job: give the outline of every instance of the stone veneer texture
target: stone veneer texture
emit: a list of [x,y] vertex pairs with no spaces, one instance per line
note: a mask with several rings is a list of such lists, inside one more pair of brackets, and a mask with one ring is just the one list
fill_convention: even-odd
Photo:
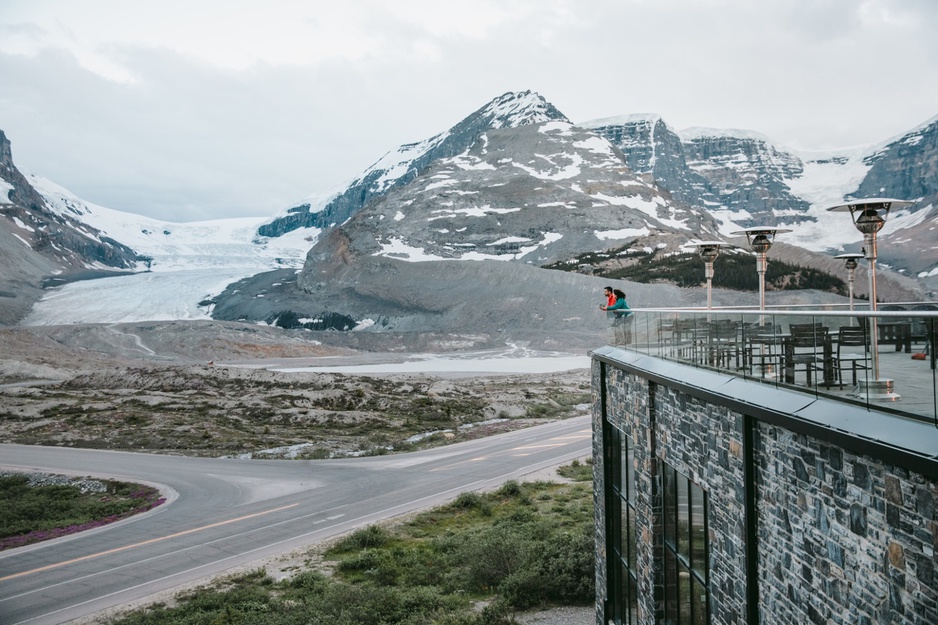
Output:
[[[784,428],[756,421],[753,447],[756,490],[760,613],[764,625],[855,624],[938,625],[938,518],[936,514],[937,482]],[[602,399],[611,424],[632,437],[637,485],[639,623],[653,625],[661,615],[661,548],[659,462],[665,461],[708,493],[709,564],[712,624],[744,624],[747,592],[743,415],[606,364],[606,398],[600,396],[601,367],[593,360],[593,442],[597,520],[597,625],[602,625],[606,582]]]

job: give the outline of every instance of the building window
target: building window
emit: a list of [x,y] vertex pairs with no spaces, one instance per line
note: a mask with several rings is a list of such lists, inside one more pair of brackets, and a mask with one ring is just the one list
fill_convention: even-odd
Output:
[[663,508],[662,512],[664,528],[664,623],[668,625],[701,625],[710,623],[710,597],[708,579],[708,565],[707,500],[706,493],[697,485],[663,462]]
[[607,507],[607,566],[608,595],[607,621],[619,625],[632,625],[637,623],[636,608],[637,603],[636,562],[637,540],[635,528],[635,485],[631,439],[626,433],[607,423],[606,432],[606,455],[607,479],[612,488],[608,488]]

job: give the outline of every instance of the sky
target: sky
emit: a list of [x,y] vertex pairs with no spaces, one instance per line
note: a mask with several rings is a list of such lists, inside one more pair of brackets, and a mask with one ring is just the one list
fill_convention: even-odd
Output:
[[14,162],[22,171],[47,177],[90,203],[172,222],[274,215],[310,197],[339,189],[396,146],[425,139],[445,130],[504,92],[531,90],[540,94],[575,123],[628,114],[658,114],[675,130],[697,127],[751,130],[765,135],[778,145],[807,151],[880,143],[938,116],[938,3],[934,0],[471,0],[329,0],[160,0],[0,0],[0,128],[11,142]]

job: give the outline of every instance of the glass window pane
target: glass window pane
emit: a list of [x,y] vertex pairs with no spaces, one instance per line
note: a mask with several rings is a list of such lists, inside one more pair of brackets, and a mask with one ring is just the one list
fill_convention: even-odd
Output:
[[638,542],[637,537],[636,521],[634,509],[628,507],[628,512],[626,520],[627,524],[625,526],[628,536],[623,538],[623,542],[627,541],[628,561],[628,566],[633,572],[637,572],[636,559],[637,546]]
[[635,490],[634,459],[633,454],[632,441],[630,436],[624,436],[626,443],[625,470],[625,485],[628,501],[634,504],[635,500]]
[[636,579],[630,575],[629,578],[629,586],[628,603],[626,607],[625,614],[626,618],[622,621],[631,625],[637,625],[638,621],[637,614],[637,586]]
[[693,603],[693,625],[707,625],[709,621],[707,597],[705,588],[694,578],[692,583]]
[[[706,624],[710,622],[709,607],[708,574],[707,493],[698,485],[676,471],[666,463],[662,463],[662,512],[665,536],[663,581],[664,585],[664,623],[686,625]],[[633,523],[634,514],[622,516],[622,523]],[[629,537],[627,544],[630,549],[634,544]],[[634,560],[630,560],[630,567],[635,568]],[[626,526],[629,530],[634,531],[633,526]]]
[[682,565],[678,563],[679,587],[679,622],[683,625],[687,625],[692,623],[691,618],[692,613],[691,608],[692,603],[691,580],[691,576],[688,570]]
[[620,431],[614,427],[608,427],[609,440],[607,441],[606,450],[609,470],[607,474],[610,478],[612,483],[610,485],[614,490],[618,492],[621,484],[620,469],[621,462],[620,455]]
[[620,500],[618,503],[620,507],[620,550],[619,552],[623,560],[627,560],[632,542],[630,531],[630,510],[627,504]]
[[689,526],[690,521],[689,514],[689,503],[688,480],[683,476],[677,477],[677,506],[678,510],[677,521],[677,546],[678,554],[689,560],[690,555],[689,551],[689,539],[690,535]]
[[616,556],[625,558],[625,552],[623,549],[623,542],[621,518],[621,512],[622,502],[617,496],[613,496],[609,500],[610,509],[607,511],[608,515],[608,538],[607,542]]
[[663,504],[664,508],[663,512],[665,536],[665,541],[673,546],[676,546],[676,531],[675,527],[676,517],[676,501],[677,489],[675,479],[675,471],[665,464],[663,472],[663,485],[664,495]]
[[[620,623],[623,607],[623,597],[621,591],[621,566],[614,566],[609,569],[608,590],[608,597],[609,613],[606,615],[608,620],[615,623]],[[616,558],[615,563],[621,562]]]
[[619,438],[620,443],[619,448],[620,472],[619,484],[620,492],[623,498],[627,498],[630,486],[629,477],[631,463],[628,451],[628,445],[629,435],[625,433],[620,433]]
[[621,623],[628,623],[627,616],[627,607],[630,594],[631,578],[624,566],[620,566],[619,570],[620,580],[621,603],[617,606],[616,615]]
[[678,590],[677,583],[678,575],[676,559],[673,553],[670,549],[665,549],[665,600],[664,604],[665,610],[665,623],[670,624],[678,623]]
[[691,551],[691,567],[705,580],[707,571],[706,550],[707,542],[706,529],[704,492],[697,484],[691,484]]

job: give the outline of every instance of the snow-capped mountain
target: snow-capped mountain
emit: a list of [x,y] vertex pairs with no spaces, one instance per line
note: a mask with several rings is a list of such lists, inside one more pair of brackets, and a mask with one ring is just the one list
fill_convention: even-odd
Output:
[[438,159],[451,157],[463,152],[474,143],[480,132],[490,129],[508,128],[554,120],[569,122],[554,106],[535,93],[527,91],[515,93],[507,93],[493,100],[449,129],[426,140],[403,145],[387,153],[346,187],[334,193],[289,209],[262,226],[258,231],[261,236],[275,237],[300,227],[312,227],[325,228],[342,223],[371,200],[411,181],[423,170]]
[[[597,134],[621,152],[629,169],[647,182],[654,184],[679,209],[707,213],[718,220],[723,237],[748,225],[773,225],[794,230],[784,238],[786,242],[827,254],[858,250],[863,239],[840,214],[829,214],[824,209],[855,197],[894,197],[916,201],[910,209],[892,215],[882,233],[881,262],[913,276],[925,276],[938,269],[938,247],[920,224],[936,219],[938,116],[905,134],[873,146],[814,153],[777,146],[768,137],[752,131],[696,128],[674,130],[658,115],[643,114],[613,117],[576,124],[577,128]],[[294,208],[262,225],[258,232],[266,236],[279,236],[302,224],[327,228],[343,223],[364,206],[413,181],[436,162],[464,153],[483,131],[551,121],[568,122],[566,117],[536,92],[505,93],[441,134],[391,151],[350,184]]]
[[770,225],[793,229],[783,241],[819,252],[857,251],[863,238],[841,214],[828,214],[825,209],[852,198],[885,197],[914,200],[915,205],[890,217],[881,235],[880,260],[911,275],[923,276],[938,266],[935,235],[931,227],[921,226],[938,218],[934,210],[938,202],[938,116],[909,132],[876,145],[823,152],[797,151],[774,145],[768,137],[749,131],[693,128],[675,131],[658,115],[635,115],[597,120],[580,124],[607,139],[623,153],[632,171],[649,176],[655,183],[692,207],[707,211],[722,221],[724,235],[745,226]]
[[84,268],[134,269],[139,259],[132,249],[101,232],[68,211],[56,211],[13,164],[11,143],[0,130],[0,209],[13,225],[7,224],[8,230],[32,250],[60,266],[62,270]]
[[41,295],[42,281],[52,276],[99,270],[134,270],[141,259],[133,250],[70,213],[55,211],[13,163],[11,143],[0,130],[0,324],[14,323],[21,318]]
[[[718,224],[705,213],[693,210],[664,196],[657,188],[632,174],[608,142],[567,122],[553,121],[485,131],[463,154],[437,160],[410,183],[376,199],[339,227],[359,256],[365,254],[415,261],[456,259],[517,261],[540,266],[590,250],[599,250],[637,238],[647,240],[677,235],[681,243],[697,235],[716,236]],[[324,244],[311,249],[311,257],[319,254]]]
[[[461,154],[438,158],[411,181],[376,197],[341,224],[327,230],[310,251],[302,271],[296,280],[279,272],[238,282],[216,299],[215,318],[230,320],[253,320],[290,327],[319,327],[328,317],[352,329],[370,319],[372,328],[414,331],[444,331],[449,327],[488,336],[499,327],[529,334],[533,328],[562,327],[573,333],[583,320],[575,313],[603,279],[541,268],[556,261],[635,243],[624,255],[648,251],[649,245],[663,254],[677,254],[690,239],[717,237],[720,225],[708,212],[692,209],[628,169],[620,153],[604,138],[564,121],[552,121],[482,130]],[[668,289],[642,288],[644,305],[675,303],[679,298]]]

